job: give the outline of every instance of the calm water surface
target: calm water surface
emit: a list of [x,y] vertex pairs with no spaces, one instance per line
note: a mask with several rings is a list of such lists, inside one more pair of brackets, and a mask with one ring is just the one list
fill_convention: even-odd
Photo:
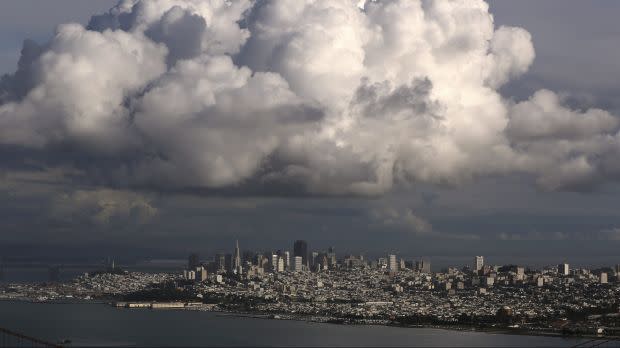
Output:
[[368,346],[433,346],[437,347],[456,346],[512,347],[519,346],[554,347],[570,347],[586,340],[551,337],[507,335],[428,329],[413,329],[376,326],[352,326],[323,324],[294,321],[245,318],[206,312],[165,310],[161,311],[117,309],[103,304],[40,304],[5,301],[0,301],[0,326],[53,342],[69,338],[74,345],[85,346]]
[[[0,284],[17,283],[37,283],[50,281],[50,271],[49,266],[31,265],[33,266],[4,264],[0,264]],[[130,271],[150,273],[166,272],[167,273],[181,273],[185,266],[185,260],[178,262],[146,262],[124,266],[123,264],[120,268]],[[103,268],[100,266],[87,266],[73,265],[69,267],[60,266],[58,270],[58,281],[69,282],[78,276]]]

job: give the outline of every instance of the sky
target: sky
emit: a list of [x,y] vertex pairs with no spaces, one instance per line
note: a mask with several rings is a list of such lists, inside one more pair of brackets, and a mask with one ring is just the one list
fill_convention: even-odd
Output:
[[291,249],[294,239],[307,239],[312,250],[334,246],[337,251],[378,255],[393,251],[407,257],[430,257],[460,260],[483,253],[494,261],[556,263],[566,259],[578,264],[615,263],[620,237],[618,167],[620,110],[618,86],[620,25],[615,19],[620,3],[605,1],[508,1],[470,2],[460,7],[449,1],[383,1],[366,3],[363,10],[345,1],[268,1],[258,5],[242,0],[224,8],[215,1],[185,0],[145,0],[133,7],[107,0],[4,0],[0,6],[0,74],[5,74],[0,87],[0,254],[25,257],[57,256],[180,257],[195,250],[205,255],[230,248],[238,238],[243,249]]

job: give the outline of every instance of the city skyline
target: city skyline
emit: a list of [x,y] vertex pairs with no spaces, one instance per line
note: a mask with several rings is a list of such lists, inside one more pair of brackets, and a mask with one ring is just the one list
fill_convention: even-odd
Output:
[[[334,243],[307,239],[306,243],[310,246],[309,252],[336,250],[339,256],[348,255],[362,255],[368,258],[377,258],[392,254],[396,254],[409,260],[414,258],[433,260],[433,264],[442,268],[454,266],[470,266],[472,255],[485,254],[484,259],[499,265],[519,264],[536,268],[549,265],[554,265],[563,260],[570,260],[573,265],[589,268],[615,264],[618,259],[615,249],[615,245],[604,242],[589,246],[602,252],[596,257],[582,253],[576,253],[556,242],[551,250],[549,243],[521,241],[507,241],[501,244],[495,243],[484,245],[476,241],[462,248],[455,248],[446,243],[431,241],[416,245],[412,248],[401,245],[397,247],[388,245],[384,247],[357,245],[351,248],[350,243]],[[206,241],[202,247],[185,247],[177,249],[166,248],[156,249],[129,247],[121,249],[116,246],[98,246],[94,248],[83,248],[78,249],[58,247],[37,249],[26,248],[4,249],[0,246],[0,264],[22,263],[45,264],[93,264],[114,259],[124,264],[131,264],[162,260],[166,262],[187,263],[187,255],[192,254],[200,257],[229,256],[228,264],[232,264],[234,252],[234,241],[241,241],[240,252],[242,256],[249,252],[267,252],[287,251],[294,258],[294,240],[282,240],[277,243],[263,242],[255,243],[245,240],[226,236],[216,248],[213,242]],[[510,252],[519,248],[521,252]]]
[[298,320],[316,323],[396,326],[409,329],[434,328],[487,332],[579,338],[597,346],[618,341],[618,336],[620,265],[593,269],[573,267],[566,262],[538,269],[514,265],[493,265],[485,262],[484,256],[472,256],[470,266],[431,270],[428,261],[405,261],[392,254],[374,260],[356,256],[337,257],[334,248],[315,253],[304,240],[297,240],[292,244],[298,255],[303,248],[313,257],[309,268],[302,261],[302,256],[294,256],[294,263],[289,260],[290,253],[283,251],[252,254],[244,252],[243,268],[239,267],[240,249],[239,242],[235,240],[233,253],[217,256],[210,262],[201,262],[198,254],[189,254],[187,266],[182,272],[178,269],[171,272],[150,272],[130,271],[116,266],[113,260],[103,269],[84,273],[68,281],[60,281],[58,275],[46,282],[37,282],[0,284],[0,300],[52,303],[59,301],[102,302],[97,306],[111,306],[115,311],[148,310],[150,317],[160,310],[211,312],[276,320]]
[[[469,256],[469,263],[465,262],[466,256],[462,257],[460,261],[447,262],[443,259],[435,268],[431,268],[433,257],[428,255],[415,255],[399,253],[394,249],[379,253],[374,253],[343,251],[339,253],[333,246],[322,248],[314,248],[305,240],[295,240],[290,248],[271,248],[253,249],[249,247],[239,248],[239,239],[235,239],[235,246],[232,252],[227,252],[219,250],[214,254],[207,254],[200,257],[198,253],[190,254],[188,260],[188,271],[202,265],[214,272],[224,271],[241,275],[244,268],[247,273],[247,267],[256,266],[263,268],[265,272],[302,271],[317,272],[339,268],[353,268],[360,266],[375,268],[382,268],[388,271],[403,269],[410,269],[428,273],[435,272],[443,272],[447,269],[452,268],[466,269],[475,272],[480,272],[490,266],[495,267],[521,267],[528,270],[533,270],[547,268],[557,268],[558,272],[568,276],[571,264],[575,269],[599,269],[610,268],[620,272],[620,259],[615,260],[611,259],[606,262],[587,264],[572,264],[568,263],[569,258],[558,258],[562,263],[544,262],[525,262],[518,258],[508,258],[499,262],[491,256],[490,260],[482,255]],[[299,262],[299,266],[296,265],[295,257],[303,258],[303,254],[307,255],[307,260]],[[282,270],[277,264],[282,261]]]

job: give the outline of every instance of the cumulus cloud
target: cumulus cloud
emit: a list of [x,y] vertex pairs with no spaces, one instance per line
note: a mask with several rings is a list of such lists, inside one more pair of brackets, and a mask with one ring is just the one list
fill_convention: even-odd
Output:
[[436,234],[433,230],[432,225],[425,219],[417,215],[410,209],[401,210],[391,207],[384,207],[386,208],[373,210],[370,215],[374,219],[388,226],[404,227],[412,233],[420,235],[427,235],[431,236]]
[[560,140],[587,139],[600,134],[614,134],[620,126],[620,120],[603,110],[597,109],[591,109],[584,112],[572,110],[562,106],[558,95],[548,90],[540,90],[528,101],[519,103],[512,108],[512,113],[507,131],[511,139],[521,140],[552,139]]
[[382,231],[387,227],[405,232],[418,237],[431,238],[441,238],[467,240],[478,240],[485,237],[476,233],[453,233],[434,229],[432,223],[427,219],[419,215],[415,210],[408,208],[398,208],[389,204],[378,208],[371,209],[368,214],[371,224],[378,224]]
[[520,171],[538,176],[540,185],[550,189],[571,189],[615,179],[620,170],[614,158],[619,148],[617,118],[602,110],[571,110],[551,91],[541,91],[520,104],[502,98],[497,89],[527,71],[535,56],[530,34],[521,28],[495,26],[488,5],[482,0],[365,0],[122,0],[107,13],[93,16],[86,28],[74,23],[59,26],[54,37],[43,45],[25,42],[17,73],[3,77],[0,87],[0,144],[5,147],[22,148],[46,158],[49,166],[70,167],[85,173],[81,180],[112,187],[198,192],[270,193],[271,188],[300,194],[343,195],[380,195],[397,185],[418,182],[459,184],[481,175]]
[[59,194],[51,203],[51,207],[50,216],[63,220],[67,219],[77,221],[86,220],[97,225],[105,225],[116,222],[124,224],[130,223],[143,224],[148,222],[157,215],[158,209],[152,205],[151,200],[145,196],[137,193],[105,189],[99,190],[77,190],[70,193]]
[[522,154],[522,164],[528,170],[539,174],[539,183],[544,187],[550,189],[572,188],[577,189],[588,188],[609,179],[614,179],[620,174],[616,159],[620,147],[618,131],[620,127],[620,120],[606,111],[598,109],[572,110],[564,106],[556,93],[546,90],[540,90],[528,100],[512,106],[510,110],[510,121],[506,131],[507,137],[513,141],[515,151]]

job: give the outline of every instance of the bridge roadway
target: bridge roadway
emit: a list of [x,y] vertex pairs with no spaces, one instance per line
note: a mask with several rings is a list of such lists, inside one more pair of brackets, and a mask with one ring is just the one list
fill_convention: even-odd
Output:
[[0,328],[0,347],[52,347],[59,348],[63,346],[55,344],[20,333],[4,328]]
[[599,348],[610,347],[620,347],[620,341],[616,339],[595,338],[597,339],[593,339],[585,341],[573,346],[572,348],[591,348],[595,347]]

